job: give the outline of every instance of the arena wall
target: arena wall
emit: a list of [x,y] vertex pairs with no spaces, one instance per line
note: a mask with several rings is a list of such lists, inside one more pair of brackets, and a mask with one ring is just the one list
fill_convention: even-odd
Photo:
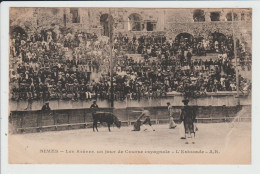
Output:
[[[149,107],[166,106],[166,103],[170,101],[173,106],[182,106],[183,97],[179,92],[174,95],[170,95],[170,93],[167,97],[147,99],[147,98],[140,99],[140,101],[136,100],[130,100],[129,98],[121,101],[114,101],[114,108],[119,109],[117,108],[140,107]],[[235,93],[221,93],[217,93],[202,97],[190,99],[190,105],[203,106],[224,106],[222,105],[230,106],[234,106],[238,104],[238,100],[235,96]],[[51,109],[55,110],[62,109],[80,109],[89,108],[93,100],[76,101],[68,100],[70,101],[60,100],[52,100],[49,101]],[[27,101],[15,101],[9,100],[9,107],[10,111],[23,111],[27,107],[28,103]],[[245,96],[240,96],[239,101],[239,105],[251,105],[251,95],[243,95]],[[37,101],[33,101],[32,106],[32,110],[40,110],[44,103],[43,99]],[[110,102],[107,100],[103,100],[97,99],[97,104],[98,102],[99,107],[106,108],[110,107]]]
[[[92,125],[92,114],[90,108],[86,109],[71,109],[53,110],[49,112],[35,111],[12,111],[9,118],[10,126],[10,130],[14,133],[35,132],[39,131],[62,130],[75,129],[91,127]],[[243,109],[245,114],[239,115],[239,121],[251,121],[251,105],[243,106],[223,106],[193,106],[197,116],[197,122],[204,123],[224,122],[228,122],[232,121],[237,117],[237,113]],[[136,107],[130,107],[122,109],[100,108],[98,112],[113,112],[122,122],[122,126],[128,126],[132,125],[141,113],[141,109]],[[162,106],[160,107],[145,107],[145,109],[149,110],[151,114],[151,118],[153,123],[158,124],[168,123],[168,111],[166,106]],[[174,120],[178,123],[180,118],[181,106],[173,106],[174,112]]]
[[[205,17],[205,21],[201,22],[194,22],[193,14],[195,9],[161,9],[139,8],[85,8],[77,8],[79,13],[80,21],[79,23],[72,23],[72,15],[70,12],[70,8],[12,8],[11,13],[26,14],[26,18],[22,15],[11,15],[20,17],[16,18],[11,18],[10,22],[10,26],[20,26],[28,32],[36,31],[38,27],[47,29],[50,28],[50,24],[54,24],[60,28],[65,27],[73,29],[73,32],[78,31],[83,31],[91,33],[95,32],[97,35],[101,35],[102,27],[100,20],[101,15],[110,13],[114,20],[114,30],[115,34],[120,33],[129,35],[127,36],[140,35],[145,35],[153,33],[167,33],[167,37],[175,38],[178,34],[186,32],[196,36],[200,35],[206,37],[209,33],[218,32],[228,35],[232,34],[232,21],[227,21],[226,14],[231,12],[231,9],[203,9]],[[237,19],[234,23],[235,34],[236,32],[238,37],[244,36],[250,44],[251,39],[252,25],[252,14],[251,9],[235,9],[234,13],[237,15]],[[153,31],[148,31],[145,29],[142,31],[131,31],[129,28],[129,22],[128,17],[132,14],[137,14],[141,16],[142,21],[156,21],[156,29]],[[220,12],[220,21],[210,21],[210,13],[215,11]],[[245,19],[241,21],[241,14],[245,13]],[[64,14],[66,17],[66,22],[64,22]]]

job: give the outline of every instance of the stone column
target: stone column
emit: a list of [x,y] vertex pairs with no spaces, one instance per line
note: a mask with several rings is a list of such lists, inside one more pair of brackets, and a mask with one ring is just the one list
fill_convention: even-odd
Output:
[[205,22],[211,22],[210,13],[210,11],[205,11]]
[[241,13],[239,11],[237,14],[237,21],[241,21]]
[[228,13],[222,10],[220,13],[220,21],[227,21],[226,16],[227,14]]
[[142,24],[144,24],[144,26],[143,30],[140,31],[147,31],[147,21],[143,22],[141,22],[141,27],[142,29]]

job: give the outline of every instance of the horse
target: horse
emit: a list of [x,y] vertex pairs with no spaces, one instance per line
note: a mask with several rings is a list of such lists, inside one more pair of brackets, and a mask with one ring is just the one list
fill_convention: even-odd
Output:
[[98,120],[100,123],[105,122],[106,122],[108,127],[109,132],[111,131],[110,129],[110,125],[115,124],[119,129],[121,126],[121,121],[119,121],[119,120],[113,113],[107,112],[97,112],[92,114],[93,118],[93,132],[96,130],[94,129],[95,127],[98,132],[97,124]]

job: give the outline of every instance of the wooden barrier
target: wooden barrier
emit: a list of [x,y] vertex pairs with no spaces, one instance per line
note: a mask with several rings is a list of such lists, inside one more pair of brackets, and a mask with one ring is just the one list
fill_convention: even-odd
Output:
[[[83,128],[87,128],[92,126],[92,115],[91,111],[88,107],[87,109],[77,109],[55,110],[43,112],[41,111],[12,111],[9,120],[12,125],[17,131],[13,133],[34,132],[48,131],[61,130],[76,129]],[[242,106],[236,106],[231,107],[221,106],[213,106],[203,107],[194,107],[197,117],[197,122],[200,123],[228,122],[233,120],[238,112],[242,109]],[[122,126],[130,126],[132,125],[141,113],[132,111],[142,110],[139,108],[126,108],[122,109],[100,108],[100,112],[113,112],[122,122]],[[151,112],[151,119],[154,124],[159,124],[168,123],[168,119],[169,120],[167,107],[150,107],[146,108]],[[174,111],[173,117],[175,121],[178,121],[182,107],[173,107]],[[246,116],[242,116],[237,121],[249,120],[250,121],[252,117]],[[248,108],[248,112],[251,112],[251,106],[243,106]]]

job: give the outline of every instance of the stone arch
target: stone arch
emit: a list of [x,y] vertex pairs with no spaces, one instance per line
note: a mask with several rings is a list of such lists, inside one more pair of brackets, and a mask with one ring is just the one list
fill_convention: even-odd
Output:
[[214,11],[210,12],[210,17],[211,21],[221,21],[221,15],[222,15],[221,11]]
[[20,33],[21,37],[24,33],[27,37],[27,31],[26,33],[25,28],[24,30],[21,26],[15,25],[16,26],[11,26],[10,29],[11,37],[13,37],[17,34]]
[[[109,36],[109,33],[111,31],[112,32],[113,30],[114,20],[113,16],[107,13],[100,15],[100,24],[102,27],[102,35],[105,36]],[[109,32],[109,29],[110,27],[110,30]],[[109,24],[110,21],[110,26]]]
[[137,13],[133,13],[129,15],[128,18],[128,30],[135,31],[142,31],[143,27],[142,25],[143,19],[141,15]]
[[[225,17],[226,17],[226,21],[232,21],[232,12],[228,12],[230,13],[227,13]],[[234,21],[238,21],[238,14],[237,13],[233,13],[233,15]]]
[[228,37],[224,34],[218,31],[216,31],[210,34],[209,35],[209,39],[210,43],[212,43],[211,47],[209,52],[212,53],[219,53],[223,52],[222,45],[226,45],[227,41],[231,38]]
[[204,10],[198,9],[197,9],[193,11],[193,18],[194,22],[204,22],[205,20],[205,14]]
[[220,32],[216,32],[216,30],[213,34],[212,32],[211,35],[213,42],[218,41],[219,42],[223,41],[227,39],[226,35]]
[[179,43],[185,41],[190,43],[193,42],[194,37],[193,36],[192,34],[184,32],[185,33],[179,33],[175,38],[175,42]]

